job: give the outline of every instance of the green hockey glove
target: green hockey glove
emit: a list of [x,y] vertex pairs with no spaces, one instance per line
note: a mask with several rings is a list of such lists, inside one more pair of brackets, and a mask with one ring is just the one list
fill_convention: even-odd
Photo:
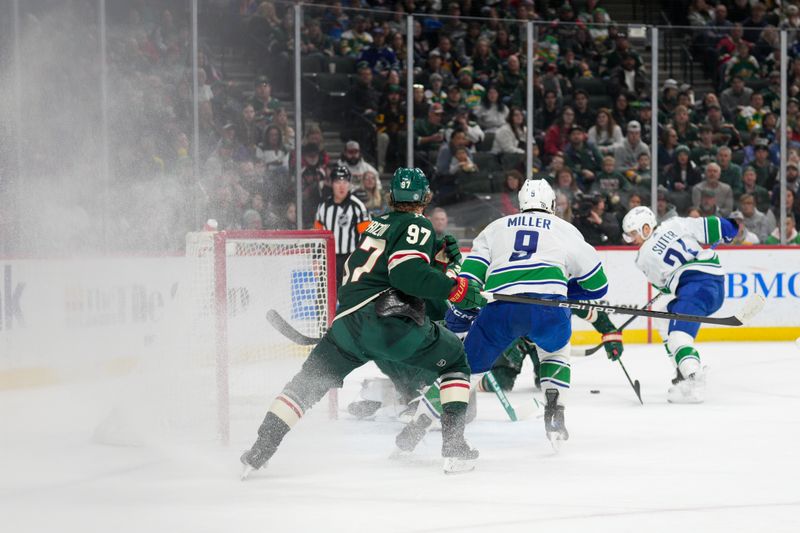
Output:
[[445,235],[442,240],[438,243],[435,258],[436,262],[442,264],[444,270],[460,269],[462,258],[458,241],[451,235]]
[[623,352],[622,332],[616,330],[602,335],[602,340],[605,351],[606,349],[607,356],[611,361],[615,361],[619,359]]
[[455,284],[452,289],[448,298],[456,307],[463,309],[472,309],[478,307],[482,307],[487,304],[487,300],[480,293],[481,289],[477,283],[464,277],[458,277],[454,280]]

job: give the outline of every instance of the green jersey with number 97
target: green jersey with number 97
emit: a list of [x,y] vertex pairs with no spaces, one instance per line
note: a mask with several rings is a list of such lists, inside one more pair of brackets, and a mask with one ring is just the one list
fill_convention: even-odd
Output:
[[404,212],[391,212],[374,219],[363,233],[359,245],[346,262],[343,284],[339,292],[339,302],[338,317],[355,310],[365,305],[389,288],[395,288],[409,295],[427,299],[447,299],[455,282],[445,275],[441,267],[434,260],[437,243],[434,230],[429,220],[422,215]]

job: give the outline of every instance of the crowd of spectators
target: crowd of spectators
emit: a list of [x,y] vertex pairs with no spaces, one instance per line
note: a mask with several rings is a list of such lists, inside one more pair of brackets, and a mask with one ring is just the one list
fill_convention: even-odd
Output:
[[[300,46],[304,65],[317,61],[321,72],[347,74],[348,86],[339,104],[343,150],[328,153],[324,117],[304,114],[301,146],[295,151],[295,134],[289,101],[292,87],[285,84],[293,46],[293,4],[279,0],[216,2],[235,15],[226,35],[240,35],[238,44],[213,42],[202,34],[198,56],[200,177],[192,176],[192,112],[191,39],[184,5],[138,0],[116,16],[110,49],[110,64],[123,100],[135,102],[138,110],[115,144],[126,147],[113,160],[117,168],[133,169],[142,180],[176,175],[192,198],[195,214],[191,224],[213,217],[222,229],[287,229],[312,227],[317,206],[331,195],[330,169],[343,164],[352,172],[351,191],[374,216],[387,211],[386,178],[406,157],[406,123],[412,119],[414,159],[430,177],[437,207],[445,207],[469,199],[472,192],[491,193],[503,215],[517,211],[516,192],[528,176],[547,179],[556,190],[558,214],[574,223],[592,245],[622,244],[620,221],[630,207],[651,204],[651,144],[658,143],[657,217],[719,215],[743,219],[745,228],[736,243],[775,243],[779,210],[779,129],[784,126],[789,133],[787,212],[792,219],[789,242],[800,242],[794,227],[800,213],[798,169],[800,162],[800,0],[781,3],[693,0],[687,8],[691,48],[712,82],[712,90],[699,96],[690,85],[668,78],[662,85],[656,107],[650,100],[648,55],[596,0],[397,1],[367,0],[305,6]],[[214,60],[214,45],[249,57],[254,76],[245,85],[231,80]],[[787,125],[779,124],[780,89],[778,29],[790,29]],[[534,92],[533,168],[526,168],[526,94],[529,83]],[[533,80],[527,80],[525,20],[537,21]],[[407,48],[404,13],[415,13],[413,48]],[[405,94],[406,69],[413,55],[413,94]],[[414,118],[406,117],[406,98],[414,99]],[[294,179],[295,159],[299,154],[302,176]],[[659,129],[651,132],[651,114],[657,114]],[[299,181],[303,208],[294,205]]]

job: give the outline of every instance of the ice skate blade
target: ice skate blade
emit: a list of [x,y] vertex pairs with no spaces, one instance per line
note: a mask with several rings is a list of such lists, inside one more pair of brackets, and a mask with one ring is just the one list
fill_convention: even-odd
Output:
[[395,448],[389,456],[389,459],[395,461],[407,461],[413,457],[413,451],[409,451],[403,450],[399,448]]
[[243,469],[240,478],[241,482],[247,480],[251,473],[255,471],[255,469],[251,466],[247,464],[243,465]]
[[552,433],[547,433],[547,437],[553,449],[556,453],[560,452],[562,446],[566,439],[564,439],[560,433],[556,432],[550,432]]
[[476,459],[463,459],[451,457],[446,457],[444,460],[444,466],[443,470],[446,475],[461,474],[470,472],[475,469]]

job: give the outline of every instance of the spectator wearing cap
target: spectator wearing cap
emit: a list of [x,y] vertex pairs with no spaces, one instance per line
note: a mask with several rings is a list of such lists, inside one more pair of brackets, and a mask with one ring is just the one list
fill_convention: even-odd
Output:
[[660,116],[668,117],[672,115],[674,109],[678,104],[678,84],[676,80],[672,79],[666,79],[661,90],[661,96],[658,102]]
[[612,153],[615,145],[621,143],[623,139],[622,131],[619,125],[617,125],[609,109],[605,108],[601,108],[598,112],[594,124],[588,129],[588,138],[589,142],[596,146],[602,153]]
[[606,210],[606,201],[602,194],[584,196],[581,202],[581,206],[575,213],[575,225],[584,237],[587,243],[593,246],[620,244],[621,232],[620,226],[615,216]]
[[442,104],[444,112],[443,120],[445,124],[451,121],[459,110],[464,106],[462,99],[462,93],[458,85],[454,84],[447,88],[447,97]]
[[582,89],[578,89],[573,94],[573,107],[575,114],[575,123],[587,131],[595,124],[597,113],[589,107],[589,97],[587,92]]
[[713,191],[715,194],[715,201],[721,215],[726,216],[733,210],[734,204],[733,192],[731,187],[720,180],[721,174],[720,168],[718,164],[712,162],[706,166],[703,180],[692,188],[692,203],[695,205],[700,205],[701,195],[706,191]]
[[301,41],[301,53],[305,55],[313,55],[321,57],[319,58],[334,56],[334,45],[333,40],[322,32],[321,25],[319,19],[312,19],[307,21],[302,30]]
[[401,100],[402,95],[401,88],[396,85],[389,85],[386,101],[382,105],[375,117],[375,122],[377,130],[377,140],[376,145],[378,169],[380,173],[384,172],[388,162],[392,164],[399,163],[401,158],[400,133],[404,131],[406,126],[406,107]]
[[438,151],[444,139],[444,130],[443,117],[444,111],[441,104],[434,103],[430,106],[427,118],[423,120],[418,120],[414,122],[414,145],[417,150],[425,152]]
[[505,154],[509,153],[524,154],[527,140],[527,130],[523,110],[517,107],[512,107],[508,115],[506,123],[500,128],[496,132],[491,152],[495,154]]
[[427,63],[424,69],[420,74],[417,81],[430,89],[433,83],[433,76],[438,75],[441,79],[442,86],[447,87],[455,83],[455,79],[454,75],[443,67],[442,56],[438,50],[433,50],[428,54]]
[[483,141],[485,135],[478,123],[470,119],[470,112],[467,107],[461,106],[456,112],[452,120],[447,123],[445,130],[445,137],[448,141],[455,131],[461,131],[466,134],[469,144],[472,147]]
[[382,73],[393,69],[398,70],[400,66],[396,53],[390,46],[387,46],[384,31],[382,27],[378,26],[371,31],[372,42],[366,46],[362,48],[358,56],[358,60],[366,62],[375,73]]
[[482,97],[481,104],[475,111],[478,119],[478,123],[485,133],[495,132],[505,124],[509,111],[508,106],[502,101],[500,93],[498,89],[495,85],[490,85]]
[[754,158],[750,165],[755,171],[757,178],[757,184],[769,191],[774,186],[778,171],[777,166],[772,163],[769,158],[769,143],[767,139],[759,138],[754,147]]
[[[770,204],[770,198],[768,190],[757,184],[757,175],[755,170],[751,165],[744,168],[742,176],[743,188],[743,193],[746,194],[752,195],[755,200],[757,209],[765,213],[769,210]],[[746,216],[748,216],[746,211],[742,209]]]
[[745,107],[749,105],[753,90],[745,86],[744,78],[735,75],[731,80],[731,86],[724,90],[720,95],[720,104],[725,118],[729,121],[733,121],[738,114],[741,107]]
[[614,47],[605,57],[605,71],[609,73],[613,72],[615,68],[621,66],[623,62],[623,58],[627,56],[632,56],[635,62],[634,69],[642,68],[643,62],[637,53],[631,49],[626,33],[622,31],[618,31],[615,37],[614,43]]
[[669,202],[668,199],[669,194],[667,189],[663,186],[658,186],[657,193],[656,212],[655,212],[657,223],[661,223],[671,218],[677,217],[678,215],[676,206]]
[[738,246],[745,245],[755,245],[760,243],[758,236],[753,232],[748,229],[744,222],[745,218],[743,214],[740,210],[735,210],[729,215],[729,219],[736,221],[739,230],[730,245]]
[[636,57],[630,53],[626,53],[620,57],[621,64],[613,69],[609,74],[610,94],[615,95],[625,92],[635,96],[637,98],[643,98],[647,96],[649,85],[646,73],[642,68],[636,66]]
[[473,72],[471,67],[462,67],[458,72],[458,87],[461,93],[461,100],[468,109],[473,112],[478,107],[485,92],[484,86],[478,83],[473,83]]
[[[437,73],[430,75],[429,88],[424,91],[425,100],[428,105],[435,103],[442,104],[447,98],[447,93],[443,84],[444,79],[442,75]],[[416,115],[416,108],[415,113]]]
[[701,181],[701,175],[696,165],[691,161],[689,148],[685,145],[679,145],[675,150],[675,155],[674,162],[665,168],[663,182],[668,190],[676,192],[684,192],[688,193],[689,189]]
[[338,166],[332,172],[331,194],[317,208],[314,223],[315,229],[323,229],[331,231],[334,236],[336,259],[336,271],[337,287],[341,286],[345,263],[350,254],[357,248],[360,234],[369,226],[369,215],[363,202],[351,194],[351,176],[346,167]]
[[358,57],[361,51],[369,46],[373,43],[373,37],[368,31],[368,22],[362,15],[356,15],[353,19],[353,23],[350,29],[342,33],[339,42],[339,52],[343,55],[351,57]]
[[358,75],[355,83],[348,93],[347,98],[349,105],[349,109],[358,114],[368,117],[372,117],[378,111],[380,95],[372,85],[373,79],[373,73],[368,63],[364,62],[358,62],[357,67]]
[[748,230],[755,234],[759,241],[763,243],[775,227],[775,220],[757,208],[755,196],[745,193],[739,199],[739,210],[743,216],[744,224]]
[[717,103],[710,103],[707,107],[704,121],[702,123],[711,127],[713,143],[719,146],[729,146],[733,148],[741,146],[741,137],[737,129],[729,122],[724,118],[720,105]]
[[429,105],[429,101],[427,100],[425,88],[422,84],[415,83],[413,86],[413,111],[414,113],[413,120],[422,119],[427,116]]
[[720,168],[720,180],[731,187],[735,198],[742,194],[743,190],[742,174],[742,170],[740,166],[732,162],[732,152],[730,148],[726,146],[721,146],[717,152],[716,157],[716,161]]
[[253,107],[255,112],[255,119],[258,121],[271,121],[274,111],[281,106],[281,102],[271,94],[272,87],[268,77],[263,75],[256,77],[254,83],[254,94],[252,98],[249,102]]
[[694,163],[700,167],[704,167],[711,162],[715,161],[718,148],[713,142],[713,131],[707,124],[703,124],[698,128],[699,140],[691,151],[691,158]]
[[627,131],[626,136],[619,144],[615,146],[613,154],[616,162],[616,170],[623,172],[636,168],[638,163],[638,158],[640,154],[650,152],[649,147],[641,141],[641,125],[636,121],[630,121],[627,125]]
[[336,163],[337,166],[343,166],[347,168],[350,173],[352,186],[360,186],[363,176],[367,173],[378,174],[377,170],[363,158],[360,149],[360,145],[356,140],[351,140],[346,143],[344,151]]
[[453,47],[451,37],[444,33],[440,33],[437,46],[432,52],[437,52],[440,54],[442,62],[442,69],[454,75],[458,72],[460,68],[468,62],[458,57],[458,56]]
[[586,138],[586,134],[583,128],[577,124],[573,124],[569,130],[568,143],[564,151],[565,158],[565,162],[573,171],[578,178],[579,185],[583,191],[588,191],[595,182],[597,174],[603,169],[603,160],[601,154],[594,145],[587,143]]

